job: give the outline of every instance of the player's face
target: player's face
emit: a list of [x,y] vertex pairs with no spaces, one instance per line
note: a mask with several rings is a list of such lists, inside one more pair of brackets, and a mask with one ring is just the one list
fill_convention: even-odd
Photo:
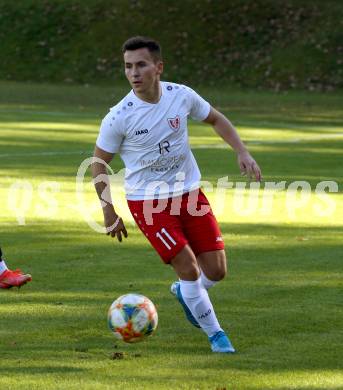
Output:
[[126,76],[133,90],[139,94],[143,94],[148,91],[152,88],[159,82],[161,74],[163,70],[163,64],[161,61],[155,62],[148,49],[146,48],[139,48],[141,49],[127,51],[124,53],[125,71]]

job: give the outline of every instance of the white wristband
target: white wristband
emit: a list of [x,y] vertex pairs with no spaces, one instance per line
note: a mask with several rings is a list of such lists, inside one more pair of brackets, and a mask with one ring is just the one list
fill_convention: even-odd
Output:
[[109,234],[117,227],[120,221],[120,217],[118,216],[114,223],[114,224],[109,227],[106,227],[106,233]]
[[118,225],[120,221],[120,217],[118,216],[116,220],[112,226],[112,229],[111,230],[116,228]]

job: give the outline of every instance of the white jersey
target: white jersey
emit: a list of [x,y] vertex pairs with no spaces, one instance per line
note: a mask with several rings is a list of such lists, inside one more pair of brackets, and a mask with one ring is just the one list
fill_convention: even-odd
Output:
[[161,82],[162,95],[158,103],[154,104],[146,102],[138,98],[132,91],[114,107],[110,111],[105,117],[102,122],[96,144],[101,149],[110,153],[119,153],[126,167],[125,180],[126,199],[133,200],[152,199],[157,197],[162,198],[177,196],[194,189],[198,188],[201,177],[200,172],[189,145],[187,122],[188,116],[199,121],[206,119],[210,111],[210,104],[189,87],[167,82]]

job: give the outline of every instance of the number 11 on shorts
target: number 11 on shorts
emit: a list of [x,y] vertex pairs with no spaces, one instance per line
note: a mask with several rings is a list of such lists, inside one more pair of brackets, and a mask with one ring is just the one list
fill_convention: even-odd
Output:
[[[171,236],[166,230],[165,228],[162,228],[161,231],[156,233],[156,237],[160,239],[167,248],[169,250],[171,250],[171,246],[170,245],[167,241],[168,240],[172,245],[176,246],[176,242],[175,241]],[[163,234],[166,238],[166,239],[161,235]]]

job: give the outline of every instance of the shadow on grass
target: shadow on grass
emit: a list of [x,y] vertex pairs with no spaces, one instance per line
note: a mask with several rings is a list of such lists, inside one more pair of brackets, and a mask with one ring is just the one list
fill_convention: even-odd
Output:
[[[320,181],[333,180],[342,186],[343,182],[341,171],[341,154],[336,151],[323,156],[321,152],[317,153],[316,149],[304,152],[301,147],[292,145],[289,149],[282,146],[278,149],[277,145],[267,152],[263,150],[255,150],[253,154],[261,167],[265,180],[278,182],[285,179],[288,184],[296,180],[308,181],[311,185],[313,190]],[[79,167],[83,160],[92,155],[93,144],[71,142],[69,146],[65,143],[57,143],[56,150],[61,150],[61,155],[29,155],[34,153],[28,144],[26,151],[28,155],[15,156],[19,149],[6,150],[7,157],[1,159],[1,168],[0,175],[7,178],[11,177],[18,180],[30,180],[38,178],[55,181],[61,180],[74,182]],[[228,177],[228,181],[246,181],[240,176],[234,154],[221,149],[209,148],[200,150],[198,149],[193,152],[201,169],[203,181],[209,180],[215,187],[219,178]],[[115,157],[111,165],[115,173],[123,167],[123,162]],[[343,147],[343,143],[336,142],[332,144],[335,148]],[[42,150],[48,152],[52,145],[50,142],[47,150],[43,145]],[[68,150],[72,150],[73,154],[67,154]],[[327,147],[326,143],[323,147]],[[13,156],[9,156],[13,152]]]
[[[34,280],[18,294],[11,292],[1,292],[2,303],[9,308],[14,305],[17,309],[7,312],[3,308],[0,328],[10,335],[14,332],[25,340],[19,351],[25,356],[30,354],[47,356],[54,352],[72,354],[79,344],[111,351],[114,340],[106,336],[106,309],[116,296],[128,291],[140,291],[152,298],[158,305],[163,325],[154,339],[145,346],[137,346],[137,351],[156,357],[179,355],[191,357],[195,354],[204,357],[210,354],[206,337],[199,332],[195,332],[184,320],[182,311],[178,304],[169,294],[168,287],[174,277],[170,268],[162,265],[147,242],[138,239],[140,233],[135,230],[123,245],[112,243],[104,237],[75,224],[60,221],[60,225],[39,225],[27,226],[20,232],[20,247],[18,247],[18,235],[11,231],[1,229],[1,241],[6,244],[9,252],[21,259],[21,267],[29,257]],[[313,227],[305,229],[310,241],[297,241],[296,237],[304,232],[302,227],[244,224],[221,224],[228,248],[231,278],[218,285],[211,294],[225,323],[233,323],[233,332],[240,351],[236,356],[230,357],[230,367],[237,369],[274,371],[323,368],[336,369],[338,364],[335,355],[340,352],[334,346],[339,338],[342,320],[338,312],[340,297],[338,279],[341,268],[340,243],[343,227]],[[213,365],[224,370],[227,366],[227,357],[217,357]],[[133,351],[131,347],[123,346],[124,351]],[[90,354],[90,359],[95,359],[97,355]],[[303,358],[308,355],[312,356],[310,360]]]
[[65,365],[66,366],[54,366],[32,367],[28,366],[27,363],[24,366],[19,364],[19,367],[7,367],[9,366],[1,367],[0,365],[0,372],[2,376],[16,375],[17,377],[21,375],[34,375],[57,374],[62,374],[81,373],[87,371],[87,369],[73,367]]

